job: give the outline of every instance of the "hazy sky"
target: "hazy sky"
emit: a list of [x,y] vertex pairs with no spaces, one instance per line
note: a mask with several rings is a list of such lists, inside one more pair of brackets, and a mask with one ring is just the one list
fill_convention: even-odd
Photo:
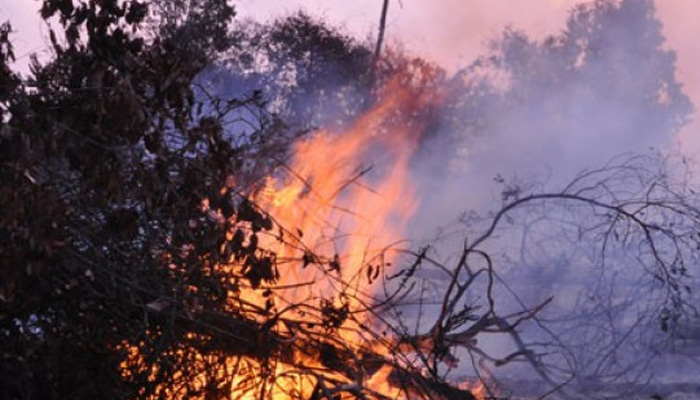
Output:
[[[588,0],[391,0],[387,31],[388,40],[400,40],[411,51],[438,62],[449,69],[455,69],[468,63],[483,51],[485,42],[509,25],[527,31],[530,35],[539,38],[560,32],[564,26],[568,11],[572,6]],[[662,23],[668,47],[678,52],[677,67],[678,78],[697,109],[700,105],[700,11],[700,0],[656,0],[658,16]],[[362,37],[376,33],[382,0],[331,1],[327,0],[238,0],[240,14],[261,19],[273,17],[302,8],[311,13],[320,15]],[[685,150],[700,157],[700,119],[695,113],[693,122],[679,134],[679,141]]]
[[[483,51],[484,43],[508,25],[524,30],[536,37],[557,33],[563,28],[568,9],[575,4],[589,0],[391,0],[387,30],[387,41],[400,41],[411,51],[437,62],[452,70],[468,63]],[[382,0],[330,1],[326,0],[236,0],[240,16],[250,16],[263,21],[301,8],[312,14],[319,15],[361,37],[375,34]],[[700,6],[700,0],[656,0],[659,17],[663,25],[668,47],[676,51],[678,58],[678,78],[696,107],[700,104]],[[41,51],[45,46],[45,30],[36,14],[40,0],[0,0],[0,20],[10,19],[16,32],[13,39],[20,65],[26,65],[29,53]],[[678,137],[685,150],[700,154],[700,119],[696,114],[693,122]]]

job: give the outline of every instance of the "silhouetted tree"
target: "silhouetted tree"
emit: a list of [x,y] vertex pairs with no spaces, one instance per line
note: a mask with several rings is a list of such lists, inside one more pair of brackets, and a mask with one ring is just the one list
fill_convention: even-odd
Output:
[[[204,317],[172,318],[168,311],[190,310],[196,302],[210,314],[227,313],[226,294],[236,283],[204,265],[216,262],[226,231],[205,216],[198,204],[209,197],[214,207],[231,216],[235,200],[219,191],[234,176],[243,188],[274,165],[265,152],[282,153],[286,134],[273,117],[262,110],[259,98],[211,99],[198,93],[194,80],[218,52],[231,47],[229,23],[234,11],[225,1],[156,3],[167,10],[148,19],[149,5],[138,1],[45,1],[41,10],[43,18],[57,18],[61,29],[48,31],[54,56],[45,65],[33,60],[31,77],[23,81],[8,66],[12,58],[8,24],[3,26],[0,39],[2,125],[1,129],[2,175],[0,232],[2,263],[0,397],[11,399],[86,398],[128,398],[152,396],[157,386],[192,378],[186,354],[173,358],[178,351],[187,351],[187,332],[201,331]],[[246,107],[260,111],[251,118],[256,128],[239,134],[225,128],[227,116]],[[124,365],[125,357],[133,346],[139,349],[144,365]],[[271,271],[258,271],[241,277],[254,283],[275,278]],[[241,256],[253,264],[265,261],[251,250]],[[232,316],[231,324],[255,331],[255,326]],[[160,366],[156,377],[150,377],[154,363]],[[253,209],[244,218],[261,218]],[[185,372],[179,379],[172,375],[175,369]],[[199,289],[196,295],[187,290],[188,285]],[[196,319],[202,324],[187,327]],[[240,245],[229,251],[242,252]]]
[[505,164],[519,170],[529,165],[533,159],[547,159],[560,176],[569,176],[591,165],[600,165],[622,152],[641,151],[664,145],[686,122],[693,107],[675,77],[675,54],[665,46],[660,23],[657,18],[653,1],[624,0],[620,1],[597,1],[579,5],[572,9],[563,32],[540,41],[533,41],[524,33],[510,28],[491,42],[491,51],[455,76],[454,80],[465,83],[453,85],[448,105],[454,109],[453,117],[461,125],[450,132],[461,137],[472,158],[480,156],[480,148],[496,141],[501,156],[495,158],[490,152],[474,163],[489,164],[487,158],[494,159],[490,166],[494,171]]

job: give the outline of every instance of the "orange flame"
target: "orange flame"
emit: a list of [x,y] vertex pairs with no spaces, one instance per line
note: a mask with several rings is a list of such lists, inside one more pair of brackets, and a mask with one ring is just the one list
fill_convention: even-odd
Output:
[[[394,79],[384,90],[386,97],[382,103],[371,109],[343,133],[322,131],[307,139],[296,144],[289,168],[295,176],[287,181],[270,177],[265,188],[256,198],[256,203],[276,218],[279,224],[297,233],[297,240],[316,253],[339,255],[340,273],[347,279],[358,275],[360,270],[387,246],[401,238],[405,226],[417,206],[413,187],[408,179],[408,163],[417,143],[417,133],[408,126],[393,123],[390,132],[386,130],[394,111],[417,101],[405,90],[401,90],[399,79]],[[371,152],[380,153],[388,162],[380,167],[371,189],[363,186],[360,174],[374,171],[362,170],[359,162],[366,159]],[[280,286],[310,281],[321,278],[313,269],[300,269],[293,263],[281,273]],[[298,248],[283,246],[277,249],[280,259],[299,259]],[[309,293],[296,293],[289,295],[289,301],[304,300]],[[322,292],[333,289],[317,284],[308,287]]]
[[[264,188],[253,196],[255,204],[275,219],[281,231],[260,237],[260,247],[275,253],[279,270],[279,280],[273,284],[263,284],[265,290],[245,290],[234,295],[248,303],[264,307],[271,299],[278,308],[326,300],[336,307],[343,306],[350,310],[362,309],[376,299],[370,276],[378,274],[378,267],[390,265],[392,259],[391,248],[403,237],[405,227],[418,205],[415,189],[409,178],[409,162],[417,146],[423,126],[417,115],[431,105],[439,101],[442,96],[412,80],[416,75],[398,73],[386,83],[378,96],[381,100],[361,116],[344,132],[320,131],[294,145],[291,159],[287,166],[288,175],[267,177]],[[316,379],[283,362],[278,362],[269,376],[275,377],[265,398],[280,400],[295,398],[311,398],[317,383]],[[338,330],[342,342],[356,348],[369,348],[382,355],[388,355],[389,349],[374,343],[375,339],[363,337],[359,326],[371,326],[375,321],[369,320],[371,314],[365,312],[352,319],[345,319]],[[386,363],[360,383],[386,398],[399,398],[401,391],[388,383],[392,368]],[[240,389],[231,398],[254,399],[263,398],[253,390]],[[250,375],[261,368],[258,361],[244,357],[243,364]],[[280,333],[294,335],[290,327],[280,323],[275,328]],[[308,368],[322,367],[316,359],[301,360]],[[326,256],[323,260],[308,260],[309,254]],[[362,162],[377,161],[374,169],[366,168]],[[195,386],[204,387],[207,380],[203,377]],[[167,393],[169,398],[183,398],[177,393]],[[258,384],[269,378],[254,378]],[[225,269],[236,266],[218,266]],[[342,382],[348,378],[336,377]]]
[[[284,179],[269,177],[263,190],[255,198],[255,202],[274,217],[279,225],[288,228],[294,237],[280,244],[271,236],[264,245],[274,249],[280,261],[280,281],[275,284],[277,300],[285,304],[296,304],[314,299],[332,299],[335,306],[343,305],[352,310],[363,307],[362,300],[371,301],[373,293],[362,272],[367,266],[391,263],[390,246],[402,238],[405,226],[417,207],[416,192],[408,177],[409,161],[417,145],[419,129],[396,117],[398,112],[410,112],[426,106],[425,99],[406,89],[400,76],[395,76],[381,92],[382,101],[363,115],[344,133],[321,131],[294,146],[293,156],[288,168],[294,176]],[[332,273],[319,268],[300,268],[299,261],[284,263],[284,260],[298,260],[303,257],[304,248],[315,254],[328,254]],[[387,383],[390,369],[384,366],[365,383],[373,389],[389,397],[396,397],[399,393]],[[346,321],[339,331],[344,343],[361,345],[363,339],[354,327],[372,321]],[[359,163],[381,154],[382,161],[375,170],[363,169]],[[313,387],[309,381],[296,388],[296,392],[310,395]],[[369,176],[371,189],[363,183],[365,173]],[[288,398],[281,391],[273,397],[279,399]],[[280,365],[279,373],[284,374],[285,365]],[[369,313],[359,314],[367,319]]]

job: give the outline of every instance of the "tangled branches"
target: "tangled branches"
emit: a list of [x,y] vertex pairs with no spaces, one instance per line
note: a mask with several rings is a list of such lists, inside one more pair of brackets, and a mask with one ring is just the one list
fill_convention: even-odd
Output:
[[[434,312],[438,321],[427,336],[432,341],[439,337],[445,347],[450,342],[464,345],[478,329],[453,330],[450,322],[456,310],[473,308],[475,297],[468,292],[484,293],[483,307],[493,312],[490,317],[481,317],[473,326],[492,325],[481,331],[513,332],[511,345],[500,345],[496,352],[506,355],[495,357],[485,354],[482,349],[468,349],[495,368],[523,361],[554,389],[566,383],[569,391],[596,391],[603,384],[623,383],[641,385],[654,370],[650,368],[657,358],[679,344],[678,337],[687,338],[687,328],[699,316],[694,304],[697,281],[691,267],[697,264],[698,233],[698,198],[692,187],[692,175],[686,161],[672,166],[673,158],[638,156],[617,159],[600,169],[584,172],[559,191],[525,190],[513,184],[504,184],[503,207],[486,218],[466,217],[463,221],[475,239],[466,242],[453,268],[447,269],[440,263],[434,262],[447,290],[437,294],[442,300]],[[488,270],[488,276],[480,286],[472,281],[479,271],[470,266],[470,260]],[[504,324],[497,318],[495,309],[514,318],[514,323]],[[532,323],[521,324],[520,316]],[[442,241],[449,242],[449,235],[443,235]],[[436,278],[435,272],[425,276]]]

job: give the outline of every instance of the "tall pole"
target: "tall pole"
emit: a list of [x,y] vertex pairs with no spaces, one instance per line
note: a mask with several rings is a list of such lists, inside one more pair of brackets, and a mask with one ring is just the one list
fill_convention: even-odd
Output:
[[383,43],[386,26],[386,20],[388,12],[389,0],[384,0],[382,9],[380,17],[378,35],[376,46],[375,50],[373,64],[374,62],[375,66],[379,59],[382,45]]

